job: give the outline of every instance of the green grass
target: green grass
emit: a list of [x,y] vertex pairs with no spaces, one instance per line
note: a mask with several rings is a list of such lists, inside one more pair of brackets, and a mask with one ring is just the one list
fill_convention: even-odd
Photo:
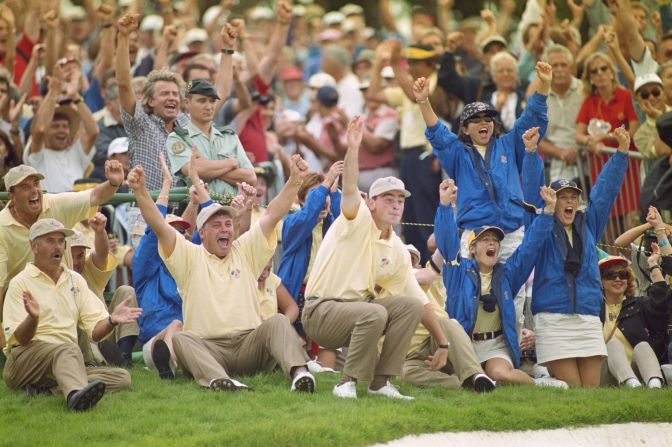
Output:
[[359,385],[360,398],[356,401],[338,400],[330,394],[337,376],[319,375],[317,393],[313,395],[297,395],[289,392],[289,380],[280,372],[244,378],[246,383],[256,388],[256,393],[215,393],[202,389],[192,381],[180,376],[175,382],[165,382],[136,364],[132,371],[134,391],[105,395],[94,411],[77,414],[66,413],[63,396],[28,398],[24,393],[8,389],[3,381],[0,387],[0,445],[13,447],[46,445],[53,446],[87,445],[164,446],[361,446],[392,440],[406,435],[443,431],[462,431],[483,430],[500,431],[573,427],[610,423],[672,421],[672,389],[657,390],[637,389],[558,390],[529,387],[502,387],[487,395],[479,395],[469,391],[401,386],[402,391],[417,397],[413,402],[394,401],[381,397],[366,396],[366,384]]

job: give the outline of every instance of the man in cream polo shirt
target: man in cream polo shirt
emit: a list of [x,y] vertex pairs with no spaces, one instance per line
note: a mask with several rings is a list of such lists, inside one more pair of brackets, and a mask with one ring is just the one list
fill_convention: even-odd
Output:
[[46,392],[56,384],[65,397],[69,410],[80,411],[92,408],[102,396],[106,389],[117,390],[130,388],[130,376],[126,370],[115,368],[85,368],[82,355],[77,344],[77,326],[81,327],[93,341],[98,341],[109,335],[117,324],[136,321],[142,309],[128,307],[129,298],[120,304],[112,314],[108,313],[104,305],[87,286],[86,282],[80,275],[64,266],[65,238],[72,235],[74,231],[64,228],[62,223],[54,219],[41,219],[32,225],[29,233],[30,247],[35,259],[10,282],[4,304],[3,330],[8,342],[4,351],[8,361],[4,369],[4,380],[10,388],[25,388],[29,395],[37,391]]
[[[98,185],[93,189],[75,193],[43,194],[40,182],[44,177],[38,170],[26,165],[20,165],[9,170],[5,176],[4,181],[10,200],[6,207],[0,212],[0,303],[10,280],[20,272],[34,258],[29,242],[29,229],[39,218],[53,218],[63,223],[66,228],[70,228],[80,221],[93,216],[99,206],[111,198],[124,179],[123,168],[118,161],[108,160],[105,165],[105,173],[107,181]],[[4,339],[1,339],[0,345],[4,346]]]
[[[406,198],[410,196],[402,181],[393,177],[383,177],[372,184],[366,202],[361,197],[358,188],[358,153],[362,138],[363,118],[355,117],[348,125],[348,146],[344,166],[341,214],[330,227],[317,253],[305,294],[307,298],[302,317],[302,322],[307,335],[322,347],[333,349],[349,346],[341,382],[334,387],[333,394],[343,398],[356,398],[356,380],[371,381],[368,393],[399,399],[414,399],[400,393],[389,381],[390,377],[400,375],[409,343],[418,323],[422,322],[437,342],[437,349],[429,359],[431,370],[441,369],[447,362],[448,343],[428,300],[415,278],[406,246],[394,232],[392,226],[400,222]],[[384,334],[385,338],[378,360],[378,341]]]
[[144,170],[138,165],[128,175],[128,184],[134,192],[143,217],[155,232],[159,242],[159,254],[176,283],[183,302],[183,332],[174,335],[172,341],[176,356],[182,368],[193,376],[197,383],[214,391],[232,391],[250,388],[231,378],[229,374],[249,374],[272,370],[277,363],[292,380],[291,391],[314,392],[315,380],[306,368],[308,358],[298,336],[285,316],[279,313],[262,322],[257,292],[257,280],[277,246],[275,227],[288,211],[308,171],[307,165],[299,155],[293,155],[291,161],[289,180],[274,200],[270,202],[264,215],[246,232],[234,241],[234,223],[235,209],[217,204],[202,208],[197,217],[197,225],[203,244],[198,246],[181,237],[165,220],[155,205],[146,188]]

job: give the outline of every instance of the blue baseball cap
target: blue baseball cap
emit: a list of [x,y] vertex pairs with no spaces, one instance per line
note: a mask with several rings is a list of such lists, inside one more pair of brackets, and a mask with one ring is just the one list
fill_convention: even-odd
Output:
[[316,97],[317,101],[326,107],[331,107],[335,106],[338,102],[339,98],[339,94],[335,87],[328,86],[323,86],[317,90]]
[[574,181],[565,179],[560,179],[551,183],[550,187],[557,193],[564,189],[571,189],[575,191],[580,195],[582,191]]
[[487,116],[495,117],[498,116],[498,112],[494,107],[489,104],[482,102],[472,102],[465,106],[460,117],[460,126],[462,126],[465,121],[475,116],[480,114],[484,114]]

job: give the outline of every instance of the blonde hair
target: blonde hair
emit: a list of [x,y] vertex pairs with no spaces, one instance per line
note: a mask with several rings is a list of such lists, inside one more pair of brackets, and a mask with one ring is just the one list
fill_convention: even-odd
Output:
[[180,99],[181,101],[183,98],[184,82],[179,74],[173,72],[166,68],[163,68],[158,70],[154,70],[148,75],[142,90],[142,99],[141,103],[146,112],[152,112],[149,102],[154,96],[156,83],[161,81],[168,82],[172,82],[176,84],[178,88]]
[[583,85],[584,95],[588,96],[595,94],[595,89],[590,80],[591,73],[590,72],[590,67],[592,63],[598,60],[601,60],[607,64],[612,75],[612,81],[614,88],[620,85],[616,73],[615,67],[611,59],[607,54],[599,52],[594,52],[585,59],[583,66],[582,81]]
[[601,277],[608,271],[620,271],[622,270],[628,272],[627,285],[626,290],[624,294],[626,298],[634,297],[636,294],[638,289],[638,285],[635,274],[631,267],[628,266],[624,268],[615,264],[604,269],[604,271],[601,271]]

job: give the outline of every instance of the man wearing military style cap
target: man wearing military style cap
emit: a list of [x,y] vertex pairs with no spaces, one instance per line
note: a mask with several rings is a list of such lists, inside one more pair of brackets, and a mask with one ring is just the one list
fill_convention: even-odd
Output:
[[219,128],[212,125],[219,96],[213,85],[206,79],[196,79],[188,83],[184,104],[191,117],[191,121],[184,127],[176,126],[173,132],[168,136],[166,147],[172,173],[180,173],[185,176],[189,176],[189,162],[193,147],[198,152],[197,169],[200,177],[209,183],[209,192],[217,194],[237,193],[236,183],[245,182],[253,185],[257,182],[253,168],[238,137],[231,127]]

